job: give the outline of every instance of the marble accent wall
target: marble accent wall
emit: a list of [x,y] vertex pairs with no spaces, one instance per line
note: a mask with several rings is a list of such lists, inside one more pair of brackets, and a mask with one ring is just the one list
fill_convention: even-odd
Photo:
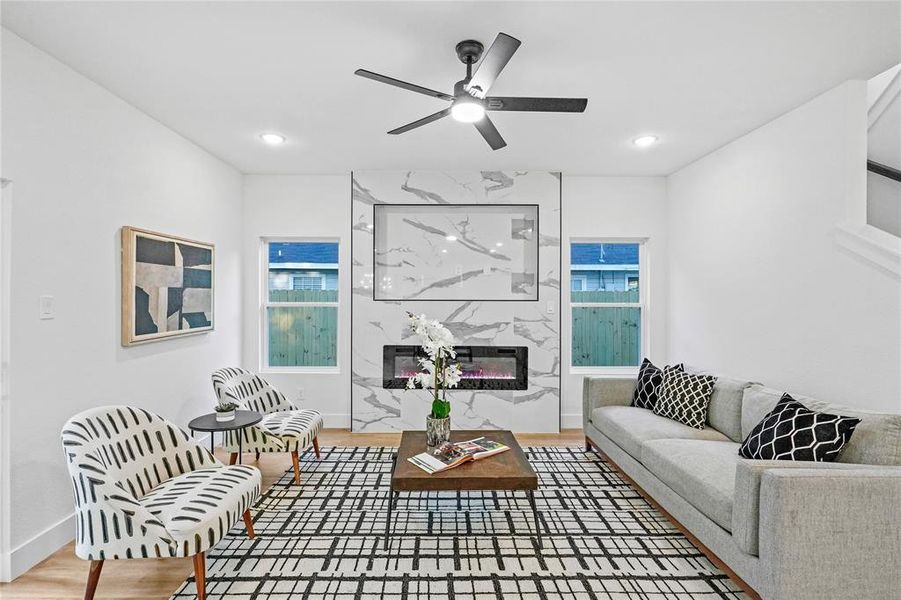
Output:
[[[430,318],[437,318],[450,328],[461,345],[527,346],[529,350],[529,389],[521,391],[451,391],[453,428],[501,428],[521,432],[558,432],[560,420],[560,302],[561,202],[560,173],[543,172],[354,172],[352,183],[352,390],[351,407],[353,432],[385,432],[423,428],[431,403],[427,392],[420,390],[395,390],[382,388],[382,354],[384,345],[417,343],[408,330],[405,311],[424,313]],[[377,204],[490,204],[538,205],[538,301],[467,300],[406,300],[374,301],[373,289],[378,283],[374,275],[373,206]],[[432,253],[450,232],[422,230],[428,241],[409,239],[390,242],[392,256],[408,256],[411,264],[428,264],[434,257],[416,255],[426,252]],[[483,252],[484,242],[469,243],[472,252]],[[452,235],[466,235],[465,223]]]

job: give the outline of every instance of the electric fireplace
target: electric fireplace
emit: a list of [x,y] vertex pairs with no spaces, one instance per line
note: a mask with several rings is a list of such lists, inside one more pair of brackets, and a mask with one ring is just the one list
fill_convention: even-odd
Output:
[[[455,346],[456,356],[455,362],[459,363],[462,372],[460,384],[454,389],[473,390],[528,390],[528,348],[521,346],[512,347],[494,346]],[[386,345],[383,349],[383,387],[394,389],[405,388],[408,378],[421,371],[418,359],[427,356],[420,346],[406,345]]]

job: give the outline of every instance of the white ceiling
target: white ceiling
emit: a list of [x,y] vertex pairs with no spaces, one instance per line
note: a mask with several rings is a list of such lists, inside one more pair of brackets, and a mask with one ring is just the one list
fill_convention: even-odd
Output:
[[[357,169],[546,169],[585,174],[659,175],[671,172],[845,80],[868,78],[901,61],[901,3],[813,2],[789,3],[339,2],[317,3],[289,2],[6,2],[2,6],[3,25],[242,171],[250,173],[334,173]],[[494,113],[492,117],[509,146],[493,153],[472,126],[446,119],[400,136],[387,136],[385,131],[444,108],[446,103],[356,77],[353,70],[362,67],[450,93],[464,72],[453,51],[456,42],[470,37],[489,44],[500,30],[524,42],[492,90],[493,95],[584,96],[590,100],[585,114]],[[276,148],[264,146],[256,136],[265,129],[285,133],[290,143]],[[637,150],[629,140],[645,132],[659,135],[662,143],[649,150]]]

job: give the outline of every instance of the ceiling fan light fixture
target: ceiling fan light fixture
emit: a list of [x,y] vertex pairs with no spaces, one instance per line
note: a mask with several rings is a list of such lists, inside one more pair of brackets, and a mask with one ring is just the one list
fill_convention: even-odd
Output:
[[485,116],[485,110],[483,104],[478,99],[468,96],[460,96],[455,100],[451,109],[451,115],[456,121],[467,123],[474,123],[482,120]]

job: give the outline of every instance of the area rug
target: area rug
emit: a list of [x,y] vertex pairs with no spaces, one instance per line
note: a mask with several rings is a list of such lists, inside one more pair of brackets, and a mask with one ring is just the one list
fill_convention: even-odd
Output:
[[[525,493],[484,492],[400,494],[389,550],[383,549],[390,471],[394,448],[384,447],[324,447],[320,463],[305,456],[301,486],[293,485],[290,471],[264,493],[253,512],[257,537],[249,541],[242,526],[236,526],[207,557],[207,592],[209,600],[367,599],[380,600],[585,600],[742,599],[746,596],[666,519],[595,453],[572,447],[531,447],[524,450],[539,476],[540,489],[536,496],[544,533],[544,549],[538,549],[531,510]],[[173,600],[196,599],[193,576],[172,596]]]

